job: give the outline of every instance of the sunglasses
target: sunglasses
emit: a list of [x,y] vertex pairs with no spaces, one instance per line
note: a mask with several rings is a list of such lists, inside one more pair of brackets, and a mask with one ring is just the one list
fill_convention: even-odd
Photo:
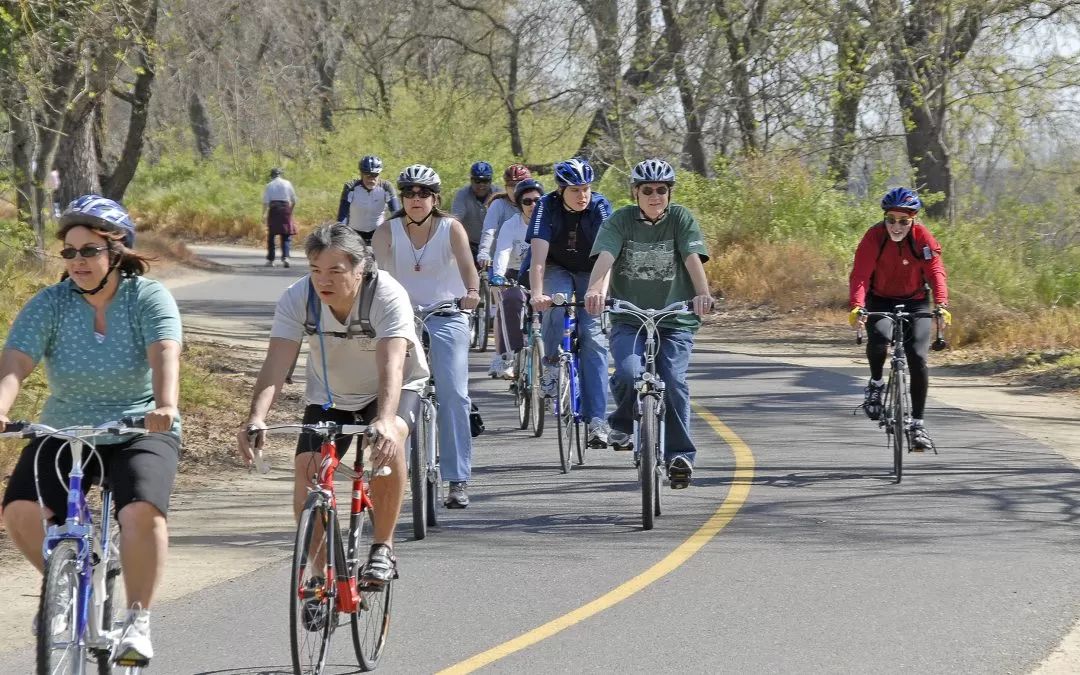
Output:
[[68,260],[74,259],[78,256],[85,258],[92,258],[96,257],[108,249],[106,246],[92,246],[88,245],[78,249],[71,247],[66,247],[60,251],[61,257]]
[[431,190],[424,188],[419,188],[414,190],[402,191],[401,195],[403,199],[413,198],[414,199],[425,199],[433,196],[434,194]]
[[526,206],[531,206],[537,203],[541,199],[538,197],[533,197],[531,198],[525,198],[521,199],[521,205]]
[[668,194],[669,190],[667,186],[660,186],[655,188],[646,185],[646,186],[640,188],[640,193],[645,196],[651,196],[655,193],[662,196]]
[[484,179],[474,178],[470,181],[475,184],[489,184],[492,182],[491,179]]
[[362,176],[366,178],[376,179],[378,178],[380,174],[374,173],[363,173]]
[[902,226],[910,226],[914,222],[912,218],[896,218],[892,216],[888,216],[884,219],[886,224],[891,225],[898,224]]

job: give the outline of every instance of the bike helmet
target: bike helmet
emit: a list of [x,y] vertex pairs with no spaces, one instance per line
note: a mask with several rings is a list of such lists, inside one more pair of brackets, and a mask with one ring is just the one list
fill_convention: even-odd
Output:
[[917,211],[921,208],[921,202],[917,194],[912,190],[902,187],[898,187],[889,191],[883,198],[881,202],[882,209],[886,211],[893,210],[899,210],[913,213]]
[[573,158],[556,164],[554,168],[554,172],[557,185],[561,187],[587,185],[592,183],[594,179],[594,173],[592,168],[585,159],[577,158]]
[[365,155],[360,161],[359,168],[362,173],[378,175],[383,171],[383,163],[379,157],[372,155]]
[[135,226],[126,210],[118,202],[96,195],[85,195],[70,202],[60,219],[58,235],[62,238],[71,227],[82,225],[106,231],[118,232],[124,235],[123,242],[125,247],[133,248],[135,234]]
[[646,183],[665,183],[672,187],[676,181],[675,169],[667,162],[660,159],[646,159],[633,167],[631,175],[631,181],[634,186]]
[[531,178],[531,173],[529,169],[523,165],[519,164],[510,164],[504,172],[504,180],[508,182],[520,182]]
[[471,178],[479,180],[492,180],[494,173],[492,166],[488,163],[484,161],[478,161],[473,164],[470,169],[470,174]]
[[424,187],[436,193],[440,192],[441,180],[433,168],[420,164],[414,164],[404,169],[398,176],[397,184],[399,189],[416,186]]
[[531,191],[539,191],[542,196],[544,193],[544,189],[542,184],[538,181],[530,177],[519,182],[515,187],[514,192],[515,202],[520,203],[520,199],[524,193]]
[[269,174],[271,179],[279,178],[282,174],[282,169],[275,167],[270,170]]

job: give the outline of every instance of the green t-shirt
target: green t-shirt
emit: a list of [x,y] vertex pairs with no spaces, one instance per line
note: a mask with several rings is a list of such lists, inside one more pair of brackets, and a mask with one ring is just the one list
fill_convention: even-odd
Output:
[[[709,259],[699,225],[689,210],[680,205],[670,204],[667,214],[654,225],[642,217],[639,207],[635,204],[619,208],[602,225],[591,252],[593,258],[606,250],[615,257],[609,292],[611,297],[628,301],[644,309],[658,309],[675,302],[692,299],[696,293],[684,260],[691,254],[698,254],[703,262]],[[702,325],[699,317],[692,315],[666,318],[660,325],[667,328],[695,331]],[[612,314],[612,321],[634,325],[638,323],[633,317]]]
[[[151,370],[147,355],[149,345],[162,340],[182,341],[181,317],[173,297],[161,283],[141,277],[123,278],[106,311],[105,335],[94,334],[95,310],[74,288],[70,278],[41,290],[18,312],[4,347],[23,352],[36,362],[43,360],[50,392],[39,421],[50,426],[97,425],[127,416],[141,416],[155,409]],[[180,424],[178,419],[171,431],[179,436]],[[112,442],[112,437],[102,437],[98,444]]]

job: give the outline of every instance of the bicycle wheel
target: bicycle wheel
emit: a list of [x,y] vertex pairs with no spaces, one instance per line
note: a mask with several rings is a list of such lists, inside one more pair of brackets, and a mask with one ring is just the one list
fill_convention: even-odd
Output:
[[534,436],[539,437],[543,435],[544,421],[544,405],[542,393],[541,381],[543,350],[538,340],[533,342],[530,366],[530,376],[531,420]]
[[906,435],[905,422],[906,417],[904,389],[905,383],[904,373],[900,372],[890,377],[894,388],[892,392],[892,417],[890,421],[893,426],[893,454],[896,483],[900,483],[902,479],[904,444]]
[[658,489],[657,481],[656,458],[658,438],[658,420],[654,402],[651,396],[645,396],[642,402],[642,415],[639,425],[639,437],[637,447],[639,454],[639,475],[641,486],[641,498],[643,529],[651,530],[654,525],[655,508],[654,503]]
[[[334,580],[326,571],[335,569],[333,538],[337,531],[336,516],[320,493],[310,495],[300,515],[293,554],[290,593],[290,645],[294,673],[301,675],[322,675],[328,655],[333,625],[336,621]],[[321,561],[325,558],[325,566]]]
[[524,430],[528,428],[531,414],[531,393],[529,389],[528,360],[529,356],[526,349],[520,349],[515,358],[515,373],[514,392],[515,404],[518,414],[519,429]]
[[[352,578],[357,579],[360,599],[360,606],[357,612],[351,615],[351,626],[354,648],[361,670],[367,672],[375,669],[385,647],[391,616],[393,585],[393,579],[383,584],[363,585],[359,583],[359,570],[366,558],[366,548],[363,541],[363,525],[364,515],[360,514],[360,527],[351,528],[350,537],[353,541],[350,548],[357,552],[350,574]],[[370,514],[372,532],[374,532],[374,514]]]
[[441,503],[440,494],[441,483],[437,415],[437,405],[427,401],[424,406],[424,414],[427,439],[425,462],[426,504],[426,514],[427,526],[432,527],[438,525],[438,508]]
[[573,451],[571,446],[572,440],[573,412],[571,401],[571,388],[569,363],[563,360],[558,367],[556,378],[556,398],[554,405],[557,435],[559,449],[560,467],[563,473],[569,473]]
[[414,539],[419,540],[425,539],[427,532],[427,509],[425,504],[427,496],[427,454],[424,450],[427,440],[424,416],[422,412],[415,426],[414,433],[410,435],[409,450],[409,471]]
[[582,438],[582,431],[584,424],[582,419],[581,380],[580,369],[575,355],[574,367],[573,371],[574,375],[571,388],[571,395],[574,404],[573,409],[575,412],[573,416],[574,428],[574,440],[578,465],[584,465],[585,450],[587,443],[583,443]]
[[490,295],[489,284],[486,280],[486,277],[482,277],[479,290],[480,296],[480,304],[477,308],[479,338],[478,351],[483,352],[487,351],[492,330],[492,321],[494,312],[490,304]]
[[73,539],[59,542],[47,559],[39,604],[37,646],[37,671],[39,675],[53,675],[57,673],[77,672],[77,668],[83,664],[86,654],[78,633],[78,618],[80,611],[78,596],[80,578],[77,543]]
[[[118,537],[118,527],[113,527],[110,532],[110,552],[108,565],[104,575],[104,592],[105,596],[102,606],[102,613],[100,627],[101,634],[106,634],[112,629],[115,618],[114,614],[115,596],[115,583],[121,572],[119,560]],[[111,650],[99,650],[96,654],[99,675],[112,675],[114,671],[111,661]],[[130,669],[122,672],[141,672],[141,670]]]

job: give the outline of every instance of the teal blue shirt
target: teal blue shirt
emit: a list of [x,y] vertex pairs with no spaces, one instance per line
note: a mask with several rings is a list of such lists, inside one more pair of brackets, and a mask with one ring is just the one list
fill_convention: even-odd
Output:
[[[94,329],[95,310],[74,288],[74,282],[69,279],[41,290],[21,309],[11,328],[4,348],[24,352],[36,363],[43,360],[50,393],[40,419],[42,423],[55,427],[102,424],[126,416],[139,416],[156,409],[147,350],[151,344],[164,340],[182,341],[181,319],[175,300],[161,283],[141,277],[122,278],[116,294],[107,307],[104,337],[96,336]],[[180,424],[178,419],[171,432],[179,436]]]

